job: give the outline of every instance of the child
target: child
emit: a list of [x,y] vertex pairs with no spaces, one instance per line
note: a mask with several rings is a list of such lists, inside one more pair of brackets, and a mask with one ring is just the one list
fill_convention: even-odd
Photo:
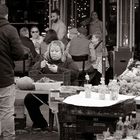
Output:
[[[60,74],[65,72],[69,70],[71,73],[71,81],[73,84],[78,75],[78,69],[74,62],[73,61],[69,56],[69,55],[64,52],[64,48],[65,48],[64,44],[60,41],[58,40],[54,40],[56,41],[52,41],[48,46],[47,51],[45,54],[45,60],[42,60],[38,62],[33,66],[33,70],[36,69],[41,71],[42,73],[47,74]],[[40,108],[40,107],[43,103],[41,101],[43,101],[45,103],[48,104],[48,95],[46,94],[35,94],[36,98],[32,95],[33,94],[29,94],[25,96],[24,102],[26,107],[29,113],[30,117],[33,122],[32,128],[34,129],[38,128],[42,130],[46,130],[48,126],[48,124],[41,113]],[[38,98],[41,100],[40,102],[37,98]]]

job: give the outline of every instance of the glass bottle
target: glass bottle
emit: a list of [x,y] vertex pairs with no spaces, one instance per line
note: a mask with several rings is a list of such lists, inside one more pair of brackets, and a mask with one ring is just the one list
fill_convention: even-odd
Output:
[[105,100],[105,95],[108,89],[107,88],[105,84],[105,80],[102,76],[101,80],[101,84],[100,84],[98,89],[99,95],[99,99],[101,100]]
[[122,120],[122,117],[119,117],[119,120],[116,125],[116,130],[114,134],[115,138],[119,140],[122,139],[124,128],[124,124]]
[[132,113],[130,117],[130,123],[134,130],[136,127],[137,122],[136,119],[136,111],[132,111]]
[[124,125],[122,121],[122,117],[119,117],[119,120],[116,125],[116,130],[123,130]]
[[86,83],[84,85],[85,94],[85,98],[91,98],[91,92],[92,84],[89,84],[89,81],[90,79],[88,74],[86,74],[85,77]]
[[123,138],[127,137],[128,133],[128,130],[130,126],[129,116],[126,116],[124,124],[123,134]]
[[129,116],[126,116],[124,124],[126,126],[130,126]]
[[113,80],[109,82],[108,87],[108,88],[110,92],[110,100],[117,100],[118,98],[120,87],[117,81],[117,79],[113,79]]
[[85,77],[86,83],[86,84],[90,84],[89,83],[90,78],[88,74],[86,73]]

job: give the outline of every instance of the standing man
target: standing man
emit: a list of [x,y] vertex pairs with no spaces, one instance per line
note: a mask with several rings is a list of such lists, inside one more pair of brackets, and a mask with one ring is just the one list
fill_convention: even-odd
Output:
[[92,35],[93,35],[93,34],[98,32],[103,33],[103,24],[101,20],[99,20],[97,12],[92,11],[91,14],[91,16],[89,26],[89,34]]
[[[81,22],[81,25],[84,26],[88,26],[89,34],[91,37],[93,34],[100,33],[102,34],[103,32],[103,22],[100,20],[99,20],[97,12],[93,11],[92,11],[90,16],[91,17]],[[106,30],[106,34],[107,36],[107,32]]]
[[3,139],[4,140],[14,140],[15,138],[15,132],[14,115],[14,110],[15,94],[14,75],[14,60],[18,60],[23,58],[25,53],[24,50],[24,48],[19,38],[17,30],[8,22],[8,9],[6,5],[4,5],[0,4],[0,129],[2,133]]
[[58,38],[58,39],[63,41],[64,38],[66,34],[66,27],[64,23],[60,18],[60,11],[56,9],[52,11],[51,18],[52,24],[51,28],[56,31]]

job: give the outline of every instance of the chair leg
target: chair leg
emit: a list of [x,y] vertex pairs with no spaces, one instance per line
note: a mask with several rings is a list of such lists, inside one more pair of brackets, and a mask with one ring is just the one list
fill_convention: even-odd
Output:
[[51,109],[49,109],[49,127],[52,132],[53,128],[54,118],[54,114],[53,114]]
[[79,74],[78,80],[79,86],[83,86],[85,81],[85,71],[82,70]]
[[82,71],[84,71],[85,67],[85,61],[83,61],[83,66]]

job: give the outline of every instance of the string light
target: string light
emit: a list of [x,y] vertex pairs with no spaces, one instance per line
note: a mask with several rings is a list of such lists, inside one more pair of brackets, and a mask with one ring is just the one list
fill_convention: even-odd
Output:
[[[88,18],[90,14],[90,9],[89,11],[90,7],[90,0],[78,0],[77,3],[77,8],[78,6],[77,11],[77,23],[79,26],[80,22],[81,22],[85,19],[83,18]],[[81,4],[82,3],[84,4]]]
[[[82,21],[88,17],[89,17],[90,13],[90,0],[73,0],[73,4],[72,2],[71,4],[72,1],[68,1],[67,21],[68,25],[68,26],[72,27],[76,27],[76,25],[79,26],[79,25]],[[49,9],[48,11],[49,4],[49,0],[46,0],[45,10],[44,14],[45,12],[44,19],[44,28],[49,27]],[[73,5],[73,11],[70,9],[68,9],[72,7],[70,6],[69,5]]]
[[49,27],[49,8],[48,10],[49,4],[49,0],[48,0],[45,2],[45,6],[44,17],[44,29],[48,27]]

